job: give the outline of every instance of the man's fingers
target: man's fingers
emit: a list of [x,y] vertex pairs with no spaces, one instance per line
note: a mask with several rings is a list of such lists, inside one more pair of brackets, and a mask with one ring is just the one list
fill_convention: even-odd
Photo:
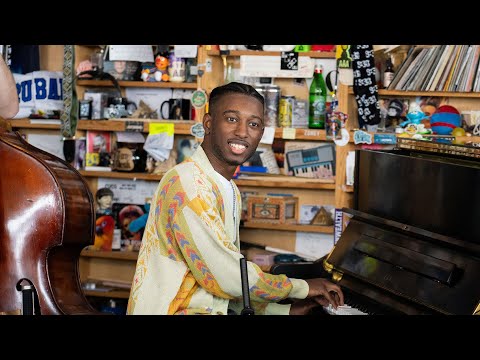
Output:
[[335,309],[338,307],[338,303],[337,302],[333,295],[329,292],[327,290],[323,296],[330,302]]
[[328,290],[336,295],[335,299],[336,299],[339,305],[344,305],[344,297],[343,293],[338,285],[332,283]]
[[334,290],[329,291],[332,293],[335,299],[340,306],[343,306],[344,304],[343,298],[343,294]]

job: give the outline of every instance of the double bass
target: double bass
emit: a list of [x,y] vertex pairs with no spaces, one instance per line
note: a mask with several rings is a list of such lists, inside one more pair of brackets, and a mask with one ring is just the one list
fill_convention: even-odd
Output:
[[81,288],[79,273],[79,258],[81,250],[85,247],[92,244],[94,239],[94,204],[92,195],[84,179],[69,163],[29,144],[19,134],[8,129],[6,123],[0,119],[0,314],[22,314],[25,298],[24,288],[32,292],[34,314],[50,315],[59,314],[93,314],[98,313],[88,302]]

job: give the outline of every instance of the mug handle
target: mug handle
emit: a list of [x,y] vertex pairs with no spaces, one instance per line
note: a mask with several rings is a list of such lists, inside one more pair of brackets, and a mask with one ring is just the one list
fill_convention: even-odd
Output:
[[165,104],[169,104],[169,101],[167,100],[163,102],[162,103],[160,107],[160,114],[163,120],[164,119],[168,119],[169,117],[169,112],[170,112],[168,108],[168,112],[167,116],[165,116],[163,111],[163,107]]

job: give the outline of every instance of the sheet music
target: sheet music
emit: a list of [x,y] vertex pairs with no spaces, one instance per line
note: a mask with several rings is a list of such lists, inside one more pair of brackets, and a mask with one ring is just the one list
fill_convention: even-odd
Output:
[[153,62],[154,58],[153,49],[151,45],[109,45],[109,61],[130,61],[149,62]]
[[333,236],[329,234],[316,233],[308,232],[296,232],[295,253],[300,254],[307,258],[312,259],[317,259],[329,253],[334,245],[333,240]]

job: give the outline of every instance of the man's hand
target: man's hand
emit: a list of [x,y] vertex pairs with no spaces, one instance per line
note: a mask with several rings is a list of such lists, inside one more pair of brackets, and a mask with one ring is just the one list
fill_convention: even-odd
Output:
[[314,307],[318,306],[318,304],[314,299],[310,298],[305,298],[307,299],[296,300],[292,303],[289,314],[292,315],[308,315]]
[[326,279],[320,278],[311,279],[305,280],[309,286],[309,292],[306,298],[312,298],[318,303],[323,306],[328,306],[328,304],[332,304],[335,309],[340,305],[344,305],[344,297],[340,287]]

